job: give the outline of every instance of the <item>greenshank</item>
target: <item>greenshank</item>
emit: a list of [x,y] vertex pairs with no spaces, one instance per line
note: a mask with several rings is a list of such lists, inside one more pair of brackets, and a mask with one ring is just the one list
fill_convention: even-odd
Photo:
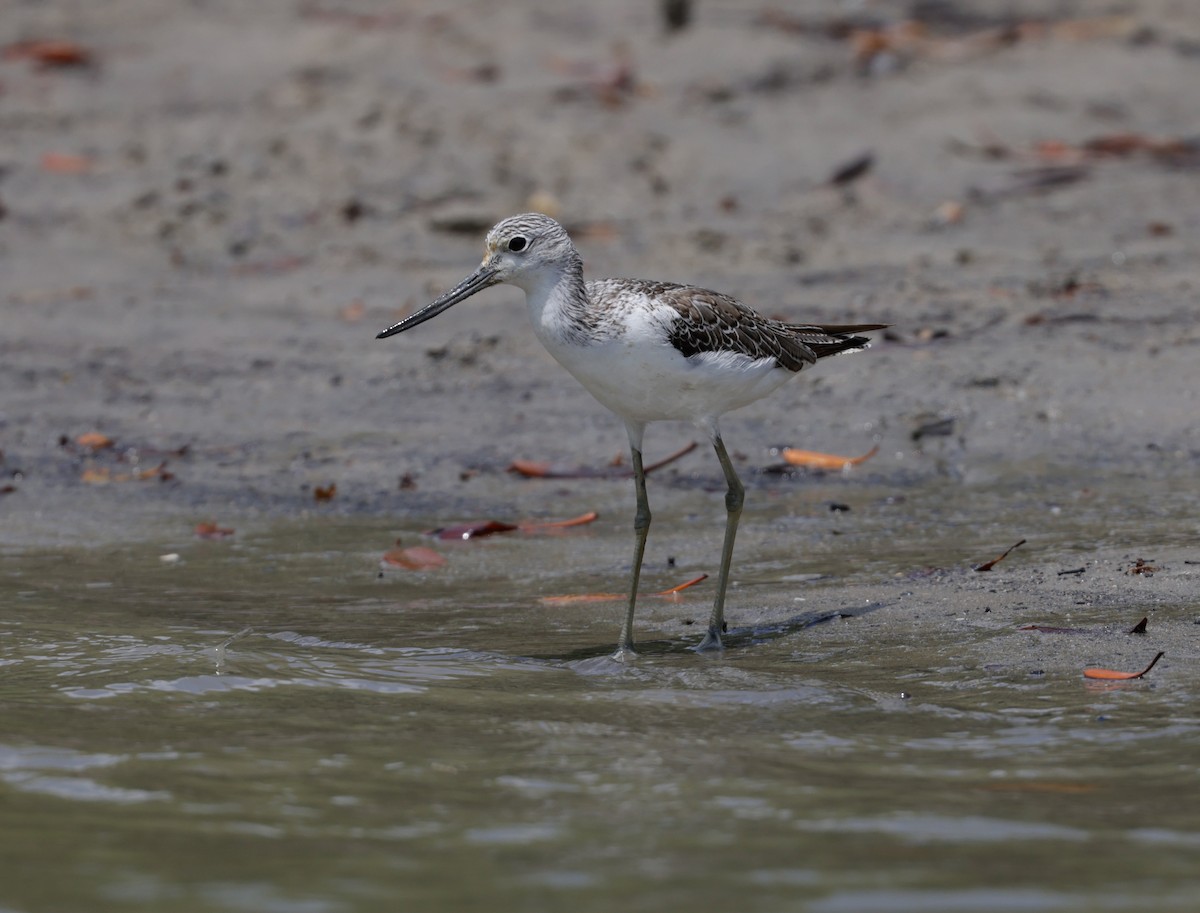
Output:
[[735,539],[745,492],[719,432],[718,419],[725,413],[757,401],[821,358],[868,347],[868,338],[856,334],[885,328],[883,324],[837,325],[791,324],[764,317],[732,297],[699,287],[652,280],[604,279],[585,281],[581,257],[565,229],[548,215],[526,213],[504,219],[487,232],[483,262],[472,274],[431,303],[378,334],[380,340],[409,330],[482,290],[503,282],[524,289],[533,330],[548,352],[600,402],[624,421],[630,446],[636,497],[634,554],[628,584],[629,599],[614,658],[626,658],[634,653],[633,625],[640,574],[651,518],[642,459],[643,435],[648,422],[686,419],[709,436],[725,478],[727,515],[714,602],[708,626],[698,650],[720,649],[725,628],[724,607]]

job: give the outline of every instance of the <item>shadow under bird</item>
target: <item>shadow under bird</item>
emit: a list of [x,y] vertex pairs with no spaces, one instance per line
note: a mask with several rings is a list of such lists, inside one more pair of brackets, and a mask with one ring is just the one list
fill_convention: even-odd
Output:
[[433,302],[377,335],[381,339],[405,332],[480,291],[501,283],[524,289],[533,330],[548,352],[602,404],[624,421],[630,444],[636,496],[635,547],[629,582],[629,599],[614,658],[622,659],[634,654],[633,625],[641,568],[651,518],[642,459],[643,434],[648,423],[663,420],[689,420],[709,436],[726,480],[726,523],[714,603],[707,630],[697,650],[720,649],[727,586],[736,533],[745,493],[725,447],[717,424],[721,415],[765,397],[807,366],[825,357],[866,348],[870,340],[857,334],[885,328],[883,324],[839,325],[789,324],[764,317],[732,297],[698,287],[651,280],[623,279],[584,280],[582,260],[564,227],[544,214],[528,213],[503,219],[487,233],[484,259],[476,271]]

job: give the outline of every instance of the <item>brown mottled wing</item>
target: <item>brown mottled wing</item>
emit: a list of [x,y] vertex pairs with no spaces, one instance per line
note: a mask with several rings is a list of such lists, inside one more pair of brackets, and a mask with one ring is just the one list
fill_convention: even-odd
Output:
[[755,358],[771,358],[781,367],[794,372],[801,370],[805,364],[815,363],[818,356],[811,346],[781,323],[764,318],[733,298],[708,290],[685,286],[664,286],[658,292],[661,300],[679,312],[680,317],[669,329],[669,342],[687,358],[705,352],[733,351]]
[[680,317],[670,329],[669,342],[686,357],[705,352],[736,351],[753,358],[773,358],[778,366],[796,372],[820,358],[865,347],[870,340],[852,334],[882,328],[878,325],[822,326],[818,325],[789,325],[763,317],[737,300],[725,295],[696,287],[662,284],[646,291],[680,312]]

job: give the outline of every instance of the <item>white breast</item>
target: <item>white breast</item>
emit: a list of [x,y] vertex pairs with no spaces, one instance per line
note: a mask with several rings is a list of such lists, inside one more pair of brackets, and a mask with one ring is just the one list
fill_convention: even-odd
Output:
[[611,320],[599,327],[595,337],[580,342],[564,340],[563,335],[535,323],[535,330],[548,351],[604,405],[622,418],[642,423],[660,420],[688,420],[704,424],[729,411],[746,405],[773,391],[791,377],[791,372],[776,366],[772,358],[755,359],[736,352],[709,352],[686,358],[669,342],[670,327],[680,316],[673,308],[658,305],[643,296],[611,314]]

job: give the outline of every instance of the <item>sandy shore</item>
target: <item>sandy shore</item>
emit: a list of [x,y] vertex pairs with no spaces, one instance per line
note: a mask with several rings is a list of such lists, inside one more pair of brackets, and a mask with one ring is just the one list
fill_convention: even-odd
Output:
[[[1057,466],[1127,468],[1131,478],[1192,475],[1198,457],[1200,153],[1185,141],[1199,122],[1200,20],[1184,3],[1145,3],[1122,19],[1102,3],[1068,3],[1069,19],[1000,32],[984,3],[943,5],[917,26],[824,2],[792,17],[753,6],[697,4],[688,26],[670,33],[651,3],[593,4],[552,12],[538,4],[215,3],[203,6],[126,1],[16,5],[3,16],[0,73],[0,443],[5,492],[0,498],[0,543],[13,548],[148,540],[210,518],[238,526],[321,513],[462,518],[526,496],[503,471],[514,456],[600,464],[624,453],[621,428],[542,352],[528,329],[517,290],[496,290],[409,335],[378,343],[373,334],[474,268],[485,228],[498,217],[535,206],[551,210],[573,230],[591,275],[653,276],[710,285],[791,320],[891,322],[895,328],[866,355],[837,360],[724,423],[746,473],[769,464],[772,444],[851,454],[881,445],[871,470],[877,483],[969,485],[1007,467]],[[679,464],[679,476],[720,477],[711,456],[700,451]],[[650,458],[673,450],[690,429],[651,430]],[[61,59],[23,43],[39,38],[74,42],[81,59]],[[914,429],[952,417],[951,435],[914,440]],[[865,173],[831,184],[839,169],[869,150]],[[114,443],[95,452],[75,440],[94,431]],[[313,489],[334,484],[336,496],[318,503]]]

